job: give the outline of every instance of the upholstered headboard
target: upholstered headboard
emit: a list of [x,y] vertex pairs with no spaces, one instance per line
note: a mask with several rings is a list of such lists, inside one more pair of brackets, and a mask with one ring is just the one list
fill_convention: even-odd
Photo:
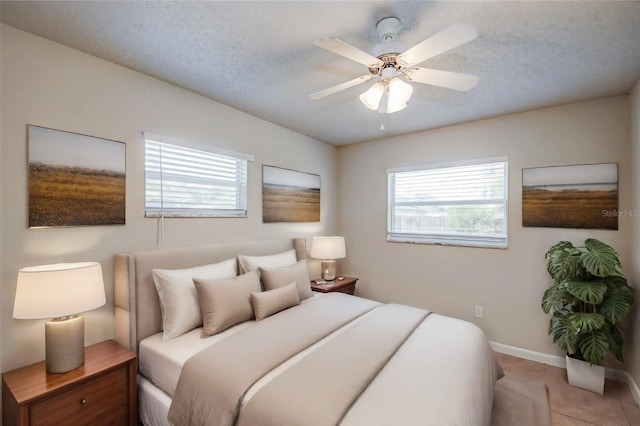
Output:
[[299,260],[307,258],[306,238],[297,239],[279,239],[224,243],[204,246],[170,249],[162,249],[115,255],[114,270],[115,341],[137,353],[140,341],[162,330],[162,321],[159,300],[152,276],[152,269],[180,269],[214,263],[235,257],[239,254],[255,256],[279,253],[294,248]]

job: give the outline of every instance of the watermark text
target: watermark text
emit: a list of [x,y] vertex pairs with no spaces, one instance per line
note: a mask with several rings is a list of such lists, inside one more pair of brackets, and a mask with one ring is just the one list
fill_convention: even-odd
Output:
[[602,210],[602,216],[605,217],[640,217],[640,210]]

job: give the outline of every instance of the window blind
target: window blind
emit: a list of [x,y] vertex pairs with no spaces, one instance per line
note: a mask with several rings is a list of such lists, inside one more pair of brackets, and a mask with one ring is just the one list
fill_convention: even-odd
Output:
[[433,243],[478,246],[507,247],[507,162],[505,158],[474,161],[473,162],[440,164],[387,170],[388,176],[388,240],[392,241]]
[[247,164],[249,155],[239,153],[235,157],[229,150],[223,154],[159,141],[160,137],[145,134],[145,173],[146,183],[145,216],[153,217],[247,217]]

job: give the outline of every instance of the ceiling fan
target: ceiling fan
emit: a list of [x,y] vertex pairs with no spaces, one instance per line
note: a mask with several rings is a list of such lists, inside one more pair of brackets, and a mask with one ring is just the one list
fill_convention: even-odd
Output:
[[316,100],[376,78],[376,83],[358,97],[367,108],[383,113],[393,113],[404,109],[413,92],[413,87],[403,80],[443,87],[460,91],[467,91],[475,87],[479,79],[477,76],[426,68],[415,66],[439,54],[471,41],[477,37],[475,29],[465,23],[456,23],[450,26],[412,47],[407,49],[395,40],[400,29],[400,20],[395,17],[388,17],[379,21],[376,26],[382,41],[374,50],[372,55],[333,37],[328,37],[315,41],[315,45],[359,63],[368,67],[369,73],[332,87],[313,93],[308,97],[312,100]]

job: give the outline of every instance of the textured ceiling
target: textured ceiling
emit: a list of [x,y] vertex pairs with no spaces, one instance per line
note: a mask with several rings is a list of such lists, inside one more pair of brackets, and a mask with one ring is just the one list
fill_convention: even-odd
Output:
[[[168,82],[285,127],[335,145],[346,144],[424,130],[548,106],[628,93],[640,76],[640,2],[532,2],[320,1],[275,1],[131,2],[120,1],[106,2],[1,2],[0,15],[1,22]],[[313,41],[325,36],[334,36],[369,53],[378,42],[375,23],[386,16],[397,16],[403,24],[397,40],[409,48],[456,21],[467,22],[478,31],[478,39],[431,59],[420,66],[477,75],[481,80],[469,93],[414,83],[414,94],[405,110],[385,116],[366,109],[357,99],[373,82],[366,83],[313,102],[307,95],[368,73],[364,66],[314,46]],[[385,130],[379,129],[384,116]]]

